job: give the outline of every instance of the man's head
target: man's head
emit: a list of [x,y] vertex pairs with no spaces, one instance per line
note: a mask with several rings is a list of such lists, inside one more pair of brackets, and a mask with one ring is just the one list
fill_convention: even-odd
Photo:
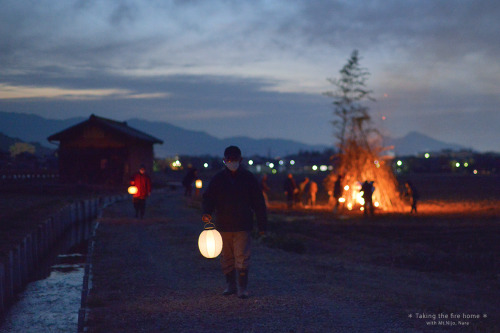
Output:
[[242,160],[241,151],[237,146],[230,146],[225,149],[224,154],[224,163],[229,170],[234,172],[238,169],[241,161]]
[[144,164],[141,164],[139,170],[140,173],[143,174],[146,172],[146,169]]

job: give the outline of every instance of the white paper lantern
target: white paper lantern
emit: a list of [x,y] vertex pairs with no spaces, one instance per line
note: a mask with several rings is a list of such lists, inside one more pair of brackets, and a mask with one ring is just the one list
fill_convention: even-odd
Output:
[[198,244],[200,252],[204,257],[209,258],[215,258],[221,253],[222,249],[222,238],[219,232],[215,228],[212,223],[206,223],[212,226],[205,226],[205,230],[202,231],[200,235],[198,240]]

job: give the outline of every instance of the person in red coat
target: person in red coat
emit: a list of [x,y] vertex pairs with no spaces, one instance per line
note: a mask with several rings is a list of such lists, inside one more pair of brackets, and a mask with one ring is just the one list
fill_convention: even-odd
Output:
[[150,195],[151,191],[151,181],[150,177],[146,173],[145,165],[141,165],[139,171],[132,176],[130,183],[130,185],[136,186],[138,190],[133,196],[133,203],[135,211],[135,216],[142,219],[145,213],[146,203],[146,198]]

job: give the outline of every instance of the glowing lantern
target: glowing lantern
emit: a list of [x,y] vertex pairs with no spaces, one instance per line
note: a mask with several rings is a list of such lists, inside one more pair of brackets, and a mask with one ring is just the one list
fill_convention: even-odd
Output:
[[197,189],[201,189],[202,187],[202,181],[201,179],[197,179],[195,182],[195,186]]
[[339,202],[342,203],[343,203],[347,200],[345,198],[341,197],[340,199],[339,197]]
[[137,187],[132,185],[133,186],[128,187],[128,193],[132,195],[136,194],[138,192],[138,188]]
[[204,229],[200,235],[198,240],[198,244],[200,252],[204,257],[209,258],[214,258],[218,256],[221,252],[223,243],[222,238],[219,232],[215,228],[214,224],[210,222],[205,225]]

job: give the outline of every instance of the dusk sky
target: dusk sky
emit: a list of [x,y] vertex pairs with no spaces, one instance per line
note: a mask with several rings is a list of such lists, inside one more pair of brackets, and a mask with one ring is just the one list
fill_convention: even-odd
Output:
[[411,131],[417,131],[443,141],[461,144],[482,151],[500,151],[500,2],[478,0],[342,1],[286,0],[278,1],[182,0],[176,1],[0,0],[0,111],[30,113],[48,118],[63,119],[94,114],[118,120],[134,118],[167,122],[187,129],[204,131],[217,137],[246,136],[257,138],[285,138],[313,144],[334,144],[332,100],[322,94],[335,88],[326,79],[336,77],[354,49],[359,51],[362,66],[371,73],[367,83],[377,101],[368,105],[376,126],[386,135],[399,138]]

